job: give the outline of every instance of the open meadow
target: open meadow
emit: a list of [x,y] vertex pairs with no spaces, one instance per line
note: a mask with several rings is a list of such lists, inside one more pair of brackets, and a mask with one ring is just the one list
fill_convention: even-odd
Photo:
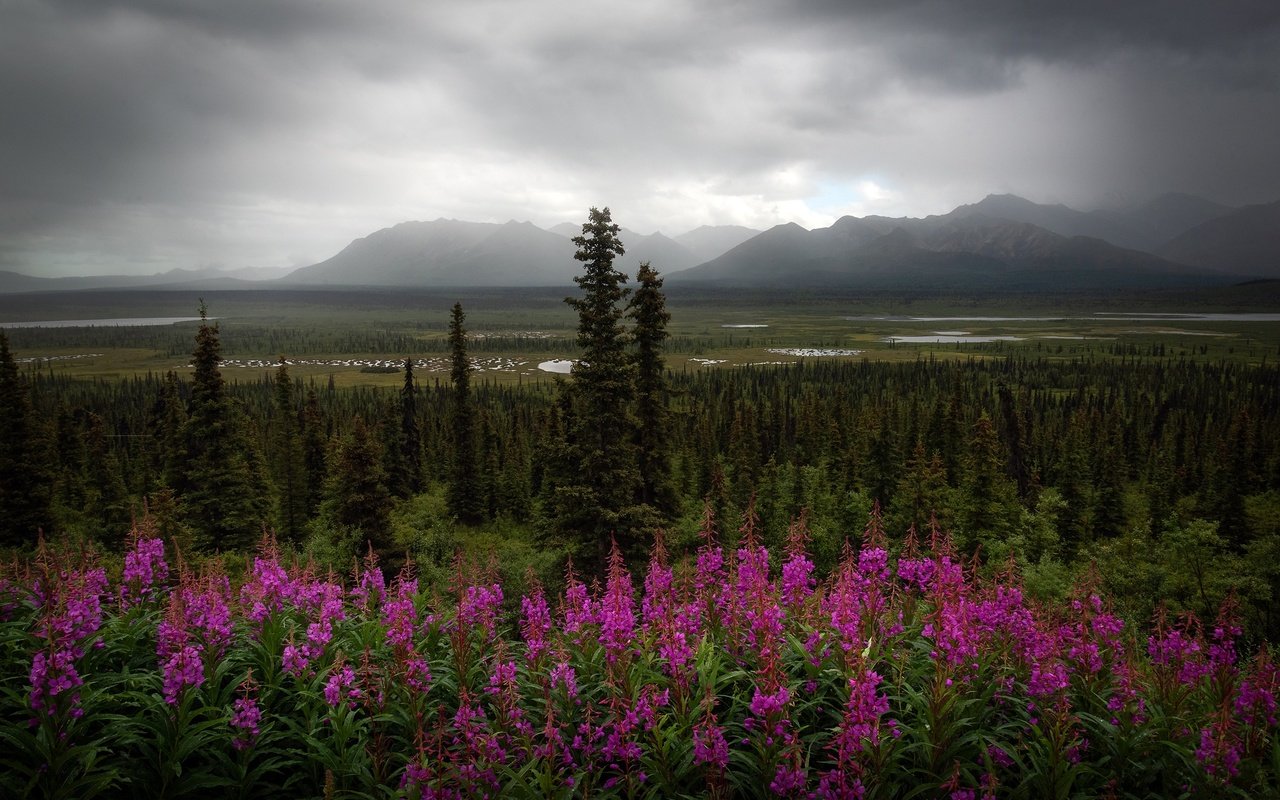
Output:
[[[1070,360],[1115,358],[1221,360],[1259,365],[1280,362],[1280,288],[1268,284],[1215,290],[1146,293],[970,296],[886,293],[776,295],[690,288],[667,291],[671,318],[666,363],[675,372],[786,364],[815,359],[887,361],[1022,357]],[[284,290],[208,291],[203,296],[220,328],[226,378],[231,381],[257,381],[285,357],[294,376],[341,386],[397,386],[403,358],[414,357],[419,378],[427,384],[448,378],[448,312],[455,299],[463,303],[469,318],[469,344],[478,383],[515,384],[550,382],[556,370],[545,362],[574,359],[576,316],[562,301],[569,291],[549,288],[529,290]],[[113,378],[172,370],[188,375],[199,298],[183,292],[134,290],[72,292],[0,296],[0,323],[20,364],[77,378]],[[80,328],[66,322],[112,319],[112,325]],[[124,322],[146,318],[150,324],[132,328]],[[168,317],[185,321],[154,324]]]

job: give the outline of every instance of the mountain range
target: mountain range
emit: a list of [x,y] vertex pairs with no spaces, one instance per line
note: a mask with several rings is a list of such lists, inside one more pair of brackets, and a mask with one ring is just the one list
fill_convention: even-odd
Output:
[[[616,266],[630,275],[645,260],[668,277],[668,285],[791,286],[866,288],[1004,289],[1025,290],[1226,284],[1252,278],[1280,278],[1280,202],[1233,208],[1187,194],[1169,194],[1127,209],[1082,212],[1060,204],[1040,204],[1005,193],[926,218],[843,217],[828,227],[809,230],[790,222],[762,232],[739,226],[704,226],[675,237],[622,230],[625,253]],[[177,270],[159,275],[50,279],[0,272],[0,292],[126,287],[211,288],[364,286],[568,286],[581,269],[571,239],[582,227],[568,222],[544,230],[528,222],[478,223],[445,219],[401,223],[358,239],[328,259],[264,283],[261,270],[212,273]]]

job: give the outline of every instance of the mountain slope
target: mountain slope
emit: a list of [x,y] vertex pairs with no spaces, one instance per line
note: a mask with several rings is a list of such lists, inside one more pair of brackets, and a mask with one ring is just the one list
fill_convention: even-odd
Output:
[[673,238],[696,256],[698,263],[703,263],[719,256],[736,246],[761,233],[761,231],[743,226],[733,225],[708,226],[704,225]]
[[1164,257],[1185,263],[1258,277],[1280,277],[1280,201],[1245,207],[1205,222],[1177,236],[1156,251]]
[[1179,285],[1215,281],[1204,270],[1173,263],[1148,253],[1122,248],[1092,237],[1063,236],[1033,224],[986,216],[969,209],[961,213],[925,219],[843,218],[830,227],[808,231],[793,225],[776,227],[709,262],[669,276],[672,282],[700,282],[781,286],[802,283],[874,288],[985,288],[1054,289],[1149,285]]
[[442,219],[428,222],[405,222],[356,240],[330,259],[292,272],[285,280],[293,284],[403,286],[446,285],[492,286],[509,285],[527,286],[563,284],[577,272],[572,243],[562,236],[541,229],[529,223],[509,222],[503,225]]
[[1081,212],[1061,204],[1038,204],[1015,195],[989,195],[978,203],[960,206],[948,214],[934,219],[955,219],[981,216],[1031,224],[1065,237],[1082,236],[1099,239],[1124,248],[1150,251],[1175,236],[1199,224],[1232,211],[1232,209],[1197,196],[1177,193],[1168,193],[1140,205],[1124,209]]

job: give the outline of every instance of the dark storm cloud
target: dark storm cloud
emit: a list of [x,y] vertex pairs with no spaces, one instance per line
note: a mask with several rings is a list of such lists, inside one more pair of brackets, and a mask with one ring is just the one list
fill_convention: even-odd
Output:
[[939,66],[938,53],[923,53],[915,46],[931,39],[942,44],[943,65],[947,56],[1005,60],[1082,61],[1117,50],[1154,49],[1196,57],[1218,52],[1236,52],[1275,43],[1280,26],[1280,6],[1271,0],[1247,0],[1220,2],[1205,0],[1079,0],[1070,3],[1057,0],[966,0],[832,0],[803,4],[799,13],[811,24],[820,24],[838,35],[869,29],[890,37],[890,47],[897,46],[903,67],[927,73]]
[[790,3],[723,0],[656,0],[643,4],[518,0],[332,2],[320,0],[12,0],[0,8],[0,268],[125,270],[319,260],[356,235],[408,218],[533,219],[541,224],[578,218],[587,205],[608,201],[635,228],[679,228],[714,222],[820,224],[840,213],[932,213],[992,191],[1018,191],[1038,200],[1092,201],[1182,189],[1236,204],[1273,199],[1280,189],[1275,140],[1280,137],[1280,3],[855,1]]

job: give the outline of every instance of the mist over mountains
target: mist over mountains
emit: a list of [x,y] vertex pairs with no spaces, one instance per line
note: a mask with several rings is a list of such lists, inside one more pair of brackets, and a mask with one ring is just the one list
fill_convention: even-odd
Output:
[[[992,195],[944,214],[921,218],[843,217],[828,227],[809,230],[790,222],[762,232],[739,226],[704,226],[674,237],[623,230],[620,237],[627,251],[616,266],[631,275],[646,260],[667,276],[669,286],[691,285],[1033,290],[1225,284],[1253,278],[1280,278],[1280,202],[1235,209],[1187,194],[1169,194],[1124,210],[1079,211],[1060,204],[1038,204],[1014,195]],[[0,272],[0,291],[15,292],[89,288],[216,288],[366,286],[435,287],[569,286],[580,270],[572,240],[582,226],[566,222],[545,230],[528,222],[480,223],[445,219],[402,222],[358,239],[330,258],[264,282],[264,271],[204,272],[177,270],[159,275],[48,279]]]

